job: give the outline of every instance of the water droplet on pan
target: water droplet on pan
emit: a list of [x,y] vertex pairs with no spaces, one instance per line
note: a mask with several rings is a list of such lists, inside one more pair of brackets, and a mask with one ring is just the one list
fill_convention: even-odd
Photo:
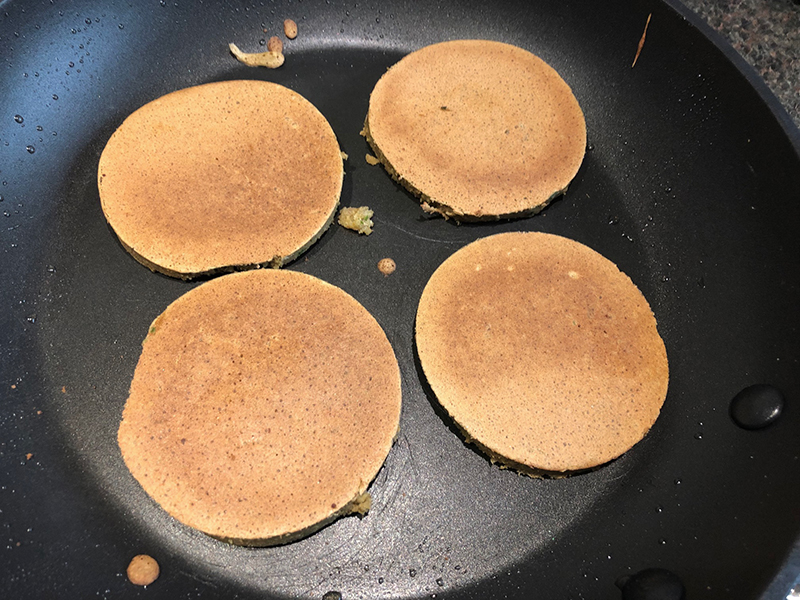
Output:
[[26,151],[30,154],[34,154],[35,152],[35,147],[31,145],[27,145],[29,146],[26,146]]
[[686,596],[685,588],[681,580],[673,573],[665,569],[657,568],[648,568],[633,575],[620,577],[614,584],[621,589],[623,600],[652,600],[656,599],[663,600],[684,600]]
[[18,114],[14,116],[14,118],[15,122],[19,123],[23,123],[24,122],[24,118],[20,115]]
[[784,403],[783,394],[775,387],[765,384],[757,384],[745,388],[732,399],[730,406],[730,416],[739,427],[749,430],[755,430],[764,428],[776,421],[782,414]]

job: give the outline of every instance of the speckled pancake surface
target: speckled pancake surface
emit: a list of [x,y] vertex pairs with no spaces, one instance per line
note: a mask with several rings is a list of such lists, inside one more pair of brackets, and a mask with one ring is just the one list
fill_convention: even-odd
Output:
[[371,95],[364,133],[378,157],[392,176],[421,199],[423,209],[460,220],[492,219],[536,213],[567,188],[582,163],[586,145],[586,127],[582,111],[568,84],[547,63],[526,50],[504,43],[481,40],[459,40],[429,45],[404,57],[381,77]]
[[379,324],[355,299],[342,290],[319,279],[293,271],[266,269],[226,275],[198,286],[172,303],[153,323],[145,339],[119,429],[118,442],[126,465],[147,493],[177,520],[217,538],[244,545],[268,545],[290,541],[309,534],[337,517],[359,511],[364,492],[381,467],[397,433],[401,403],[400,373],[392,348]]
[[271,82],[235,80],[205,84],[173,92],[148,103],[129,116],[109,139],[98,164],[98,185],[103,212],[124,247],[145,266],[172,276],[187,278],[200,274],[263,265],[281,266],[307,249],[329,227],[339,200],[343,178],[343,165],[336,137],[325,117],[307,100],[292,90]]
[[556,474],[593,468],[618,457],[642,439],[656,420],[666,396],[668,381],[667,355],[651,309],[638,288],[613,263],[587,246],[560,236],[535,232],[498,234],[477,240],[454,253],[433,273],[422,294],[416,319],[416,343],[421,364],[435,396],[466,435],[494,459],[530,474]]

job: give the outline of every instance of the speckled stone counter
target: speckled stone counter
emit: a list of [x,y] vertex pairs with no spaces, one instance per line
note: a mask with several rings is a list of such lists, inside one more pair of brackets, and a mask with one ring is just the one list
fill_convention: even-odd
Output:
[[681,0],[685,5],[697,13],[713,28],[722,34],[729,42],[762,77],[790,115],[796,125],[800,128],[800,0]]

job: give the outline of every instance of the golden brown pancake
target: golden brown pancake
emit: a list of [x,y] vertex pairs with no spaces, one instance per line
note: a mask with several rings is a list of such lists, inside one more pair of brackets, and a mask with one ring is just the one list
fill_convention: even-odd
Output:
[[644,437],[657,418],[667,393],[668,367],[666,352],[648,303],[630,279],[609,260],[578,242],[545,233],[504,233],[477,240],[453,254],[434,272],[423,292],[417,312],[416,343],[423,370],[437,398],[466,435],[494,459],[532,475],[556,475],[596,467],[621,455]]
[[343,177],[342,159],[336,137],[323,115],[302,96],[282,86],[264,81],[224,81],[183,89],[154,100],[131,114],[110,138],[99,161],[98,183],[103,212],[125,248],[138,260],[150,268],[172,276],[190,278],[198,274],[258,266],[281,266],[307,249],[330,226],[340,195]]
[[152,324],[136,369],[117,438],[126,465],[148,494],[177,520],[217,538],[244,545],[269,545],[287,542],[311,533],[337,517],[369,508],[367,488],[386,458],[398,429],[401,400],[400,377],[395,355],[380,325],[357,301],[342,290],[315,277],[296,272],[268,269],[226,275],[199,286],[177,299]]
[[421,200],[423,209],[459,220],[492,219],[530,214],[542,210],[553,198],[564,192],[580,167],[586,147],[586,128],[582,110],[566,82],[546,63],[526,50],[508,44],[481,40],[459,40],[429,45],[404,57],[382,76],[371,94],[364,134],[388,172]]

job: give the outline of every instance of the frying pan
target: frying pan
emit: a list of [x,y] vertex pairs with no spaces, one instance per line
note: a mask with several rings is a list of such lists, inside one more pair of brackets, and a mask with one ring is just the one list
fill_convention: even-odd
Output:
[[[799,571],[800,494],[799,321],[800,134],[751,69],[682,6],[673,1],[441,2],[423,5],[404,0],[329,2],[78,2],[0,2],[0,195],[1,336],[0,415],[0,588],[14,598],[318,598],[333,590],[345,598],[620,598],[617,579],[654,566],[678,575],[691,598],[784,598]],[[329,119],[348,158],[342,204],[374,208],[376,229],[368,238],[335,226],[290,268],[316,275],[353,294],[383,325],[400,361],[405,394],[400,437],[372,487],[374,507],[366,519],[344,518],[303,541],[276,548],[250,549],[225,545],[176,523],[149,499],[125,469],[115,443],[116,430],[146,327],[170,302],[196,285],[153,274],[127,255],[103,219],[95,181],[98,158],[112,132],[132,110],[169,91],[209,81],[237,78],[274,80],[303,94]],[[448,255],[479,236],[514,230],[541,230],[575,238],[606,255],[633,279],[651,303],[670,357],[671,383],[663,412],[647,437],[619,459],[591,473],[559,480],[535,480],[498,469],[462,441],[436,404],[414,352],[413,317],[425,281]],[[533,218],[470,225],[425,218],[416,201],[363,158],[368,148],[359,134],[372,87],[384,70],[414,48],[452,38],[490,38],[523,46],[552,64],[571,86],[585,111],[590,144],[584,164],[566,195]],[[755,383],[774,386],[786,400],[780,419],[760,430],[743,430],[728,415],[731,398]],[[227,53],[228,41],[250,51],[279,30],[285,17],[298,21],[301,35],[286,44],[287,64],[275,71],[244,68]],[[162,576],[145,590],[125,578],[127,562],[141,552],[158,558]],[[398,271],[385,278],[374,265],[383,257],[394,257]],[[636,67],[630,67],[648,14],[652,19]]]

